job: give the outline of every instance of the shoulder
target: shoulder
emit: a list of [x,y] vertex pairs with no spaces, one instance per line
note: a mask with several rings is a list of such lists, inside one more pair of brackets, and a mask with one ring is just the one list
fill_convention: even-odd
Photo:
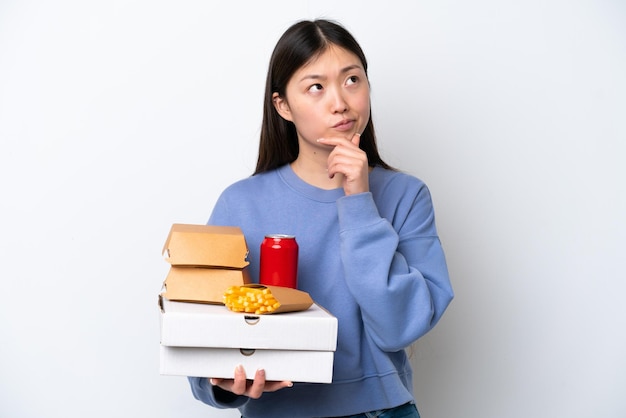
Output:
[[272,193],[273,185],[277,182],[271,178],[277,176],[271,172],[255,175],[239,180],[231,184],[224,189],[219,196],[213,208],[209,221],[211,224],[234,225],[242,225],[242,219],[246,219],[260,207],[264,207],[268,198]]
[[233,195],[248,194],[252,192],[258,192],[260,188],[271,187],[271,184],[275,182],[277,178],[275,170],[274,170],[263,173],[254,175],[237,181],[228,186],[222,193],[222,195],[227,196]]

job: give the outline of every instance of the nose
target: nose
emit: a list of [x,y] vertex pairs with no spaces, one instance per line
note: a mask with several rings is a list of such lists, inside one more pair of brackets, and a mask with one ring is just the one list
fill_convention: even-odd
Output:
[[333,113],[345,113],[348,109],[348,104],[343,95],[340,89],[333,89],[330,95],[330,103],[331,109]]

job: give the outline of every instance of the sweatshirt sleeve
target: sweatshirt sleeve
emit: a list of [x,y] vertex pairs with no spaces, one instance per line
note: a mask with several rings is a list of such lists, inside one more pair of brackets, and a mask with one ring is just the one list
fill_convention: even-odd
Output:
[[430,194],[426,186],[418,181],[393,188],[378,201],[386,217],[382,217],[371,192],[342,197],[337,201],[340,230],[341,256],[348,287],[360,307],[365,330],[383,351],[398,351],[408,346],[435,326],[453,297],[444,254],[435,226],[433,207]]
[[236,408],[242,406],[247,402],[249,398],[244,396],[239,396],[211,385],[208,378],[196,377],[188,377],[192,392],[196,399],[208,405],[219,409]]

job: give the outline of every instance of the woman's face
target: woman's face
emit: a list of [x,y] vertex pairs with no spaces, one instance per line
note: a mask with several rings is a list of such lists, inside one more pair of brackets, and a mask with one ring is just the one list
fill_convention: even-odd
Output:
[[356,55],[343,48],[333,45],[318,57],[297,70],[287,84],[285,97],[281,97],[274,93],[274,106],[283,118],[294,123],[300,140],[313,145],[318,138],[341,137],[351,139],[355,133],[362,133],[368,122],[370,115],[370,97],[369,84],[362,63]]

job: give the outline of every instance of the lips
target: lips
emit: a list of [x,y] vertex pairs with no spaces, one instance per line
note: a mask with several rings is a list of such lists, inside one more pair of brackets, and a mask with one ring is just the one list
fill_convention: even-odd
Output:
[[353,129],[355,122],[356,121],[352,120],[345,119],[332,126],[334,127],[333,128],[338,130],[341,131],[348,131]]

